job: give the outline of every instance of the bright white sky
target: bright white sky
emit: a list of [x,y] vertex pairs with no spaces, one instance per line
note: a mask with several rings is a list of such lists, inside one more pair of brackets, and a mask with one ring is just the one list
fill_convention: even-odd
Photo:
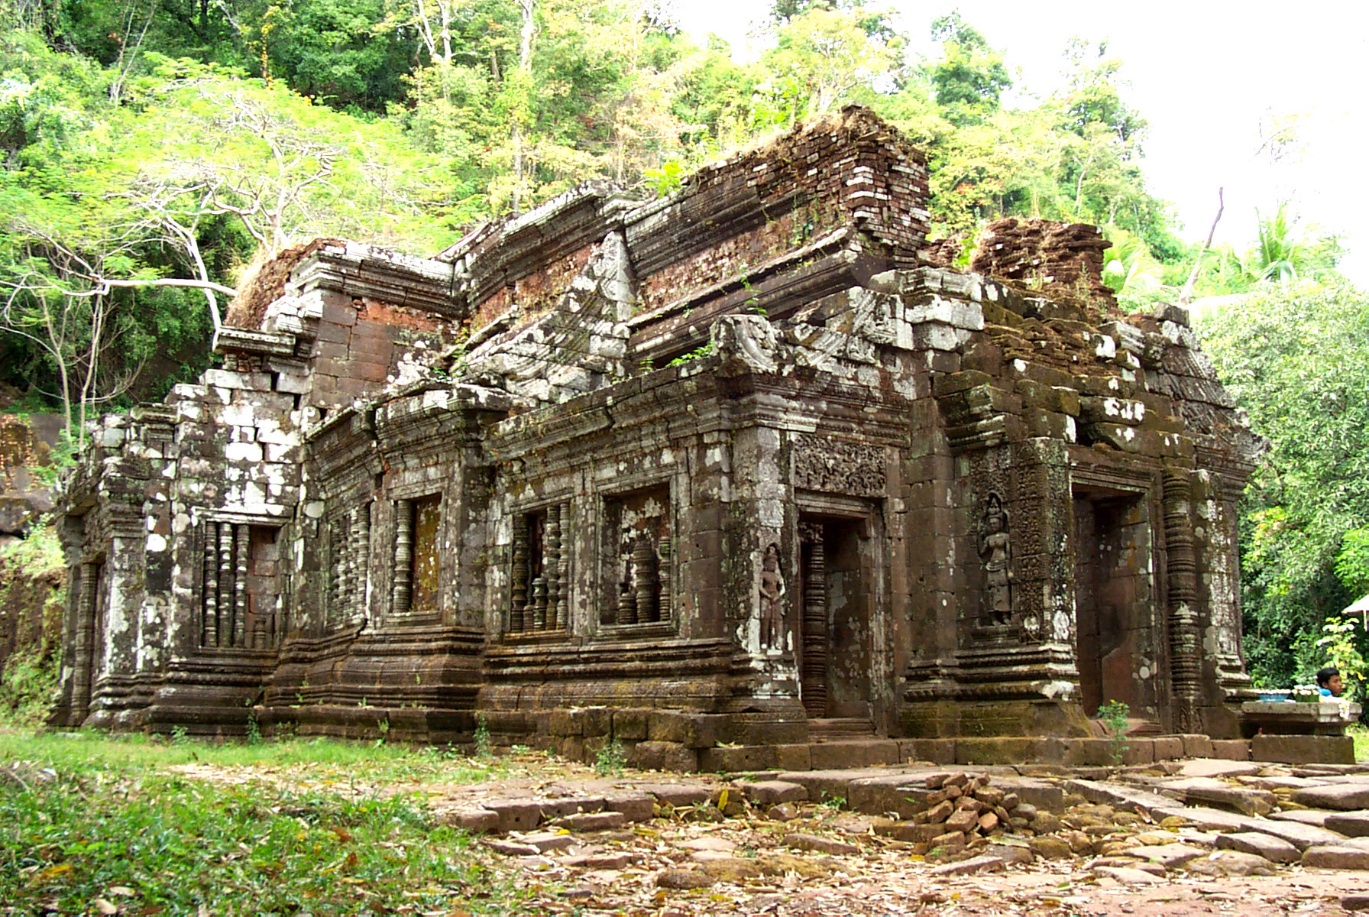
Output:
[[[1209,0],[1153,0],[1144,4],[1070,0],[1035,3],[999,0],[892,1],[918,51],[930,56],[934,50],[927,34],[931,20],[955,8],[1003,54],[1018,86],[1045,95],[1061,84],[1066,44],[1071,36],[1108,41],[1111,53],[1123,60],[1124,96],[1149,122],[1145,169],[1153,193],[1175,204],[1185,239],[1202,240],[1215,214],[1218,186],[1224,187],[1226,208],[1215,239],[1244,249],[1255,237],[1255,208],[1270,214],[1281,199],[1292,198],[1300,224],[1339,234],[1349,250],[1341,268],[1362,286],[1369,285],[1369,39],[1369,3],[1331,0],[1216,2]],[[701,41],[710,31],[730,41],[738,57],[747,54],[747,33],[768,14],[770,0],[676,0],[676,14],[683,28]],[[1276,166],[1257,154],[1272,119],[1295,119],[1299,148]]]

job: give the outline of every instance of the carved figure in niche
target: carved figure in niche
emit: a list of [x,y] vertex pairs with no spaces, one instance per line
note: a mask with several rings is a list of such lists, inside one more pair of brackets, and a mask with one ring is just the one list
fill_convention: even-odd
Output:
[[785,593],[785,584],[779,568],[779,546],[772,542],[764,551],[760,581],[760,637],[762,646],[782,650],[784,638],[782,600]]
[[984,533],[980,548],[980,555],[983,560],[986,577],[986,587],[985,604],[988,612],[987,623],[995,625],[1009,625],[1012,619],[1012,575],[1010,567],[1010,539],[1006,512],[1003,508],[1001,498],[996,494],[990,494],[984,520]]

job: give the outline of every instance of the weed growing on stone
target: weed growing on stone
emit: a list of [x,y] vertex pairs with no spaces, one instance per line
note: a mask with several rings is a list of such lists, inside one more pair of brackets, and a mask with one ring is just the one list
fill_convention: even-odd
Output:
[[626,756],[622,744],[615,738],[597,751],[594,768],[600,776],[616,776],[621,774],[626,765]]
[[1099,707],[1096,715],[1108,729],[1110,740],[1109,749],[1114,765],[1121,765],[1128,746],[1126,732],[1130,712],[1127,703],[1111,700]]
[[486,719],[483,714],[477,714],[476,725],[473,734],[475,756],[480,759],[488,759],[493,756],[493,750],[491,737]]

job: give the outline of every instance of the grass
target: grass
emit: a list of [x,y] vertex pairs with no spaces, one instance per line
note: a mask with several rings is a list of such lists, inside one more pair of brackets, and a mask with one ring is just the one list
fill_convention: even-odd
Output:
[[[0,730],[0,913],[259,914],[516,913],[529,892],[498,873],[467,834],[435,823],[421,784],[477,781],[518,774],[527,764],[477,761],[440,750],[352,744],[327,740],[265,742],[253,746],[80,733],[39,735]],[[215,779],[191,778],[179,764],[216,768]],[[391,793],[397,783],[408,791]]]
[[1357,723],[1347,727],[1347,734],[1352,737],[1354,744],[1354,753],[1355,761],[1360,763],[1369,762],[1369,727]]

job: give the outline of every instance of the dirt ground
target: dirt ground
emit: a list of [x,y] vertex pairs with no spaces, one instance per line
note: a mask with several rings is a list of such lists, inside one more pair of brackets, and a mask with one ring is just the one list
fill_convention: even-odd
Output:
[[[1116,869],[1124,860],[1091,856],[1031,857],[1019,842],[1024,861],[996,864],[971,874],[955,874],[964,865],[917,856],[910,844],[874,833],[874,819],[822,804],[804,803],[781,810],[747,806],[726,817],[715,806],[657,807],[652,819],[597,832],[551,827],[484,838],[472,854],[531,894],[526,913],[644,917],[692,917],[696,915],[773,915],[777,917],[888,917],[892,915],[1136,915],[1140,917],[1196,917],[1200,915],[1340,915],[1369,903],[1369,872],[1268,865],[1272,875],[1224,875],[1199,860],[1176,868]],[[284,786],[354,795],[420,792],[439,816],[490,799],[536,798],[602,790],[606,782],[587,767],[531,756],[507,776],[475,784],[319,782],[301,768],[261,770],[194,765],[178,768],[187,776],[221,782],[264,780]],[[616,787],[674,782],[719,787],[720,778],[627,772],[610,781]],[[1211,844],[1211,834],[1149,825],[1143,829],[1173,832],[1176,843]],[[539,852],[509,850],[532,844]]]

